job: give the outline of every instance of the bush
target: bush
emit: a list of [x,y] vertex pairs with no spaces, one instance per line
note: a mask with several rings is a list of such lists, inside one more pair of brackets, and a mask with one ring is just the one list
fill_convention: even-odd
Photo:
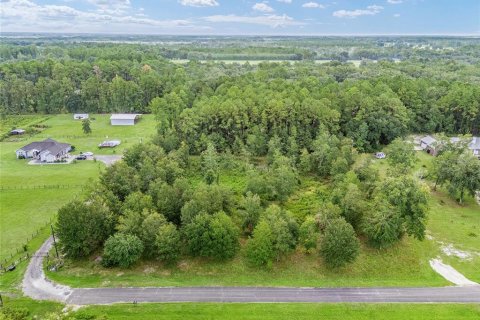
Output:
[[204,213],[194,216],[193,220],[184,227],[184,233],[187,240],[187,248],[191,255],[198,256],[209,257],[219,259],[225,259],[232,258],[235,254],[239,247],[238,240],[238,230],[230,218],[224,212],[219,212],[212,216]]
[[0,319],[11,320],[21,320],[28,319],[29,317],[29,311],[25,308],[14,308],[7,306],[6,307],[2,307],[0,310]]
[[176,227],[173,223],[168,223],[161,226],[158,231],[156,238],[155,244],[158,258],[168,264],[173,263],[177,261],[180,253],[180,234]]
[[338,268],[354,261],[359,253],[359,241],[356,237],[353,227],[343,219],[336,219],[326,227],[324,237],[323,237],[320,249],[320,253],[326,264],[329,268]]
[[366,217],[363,226],[363,231],[368,238],[370,244],[378,248],[385,248],[392,245],[400,239],[403,233],[402,220],[398,210],[386,204],[377,203],[374,207],[374,211],[370,212]]
[[300,226],[299,235],[299,240],[300,244],[304,247],[308,254],[317,248],[317,243],[320,235],[317,223],[314,217],[310,216],[305,219],[304,223]]
[[127,268],[134,264],[134,263],[138,261],[143,251],[143,245],[140,239],[136,236],[127,234],[117,233],[109,238],[105,243],[103,256],[102,263],[105,267],[119,266],[123,268]]
[[275,256],[274,245],[273,247],[274,237],[270,227],[266,221],[262,219],[255,228],[253,232],[253,238],[250,239],[247,244],[247,250],[246,248],[247,257],[251,264],[258,266],[267,266],[271,265]]

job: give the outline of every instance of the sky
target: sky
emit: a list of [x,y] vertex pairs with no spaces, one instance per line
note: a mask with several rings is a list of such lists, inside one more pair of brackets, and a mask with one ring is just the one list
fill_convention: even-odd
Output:
[[334,1],[316,0],[276,0],[260,1],[238,0],[0,0],[0,32],[43,32],[66,33],[149,34],[208,35],[456,35],[471,35],[480,36],[480,0],[338,0]]

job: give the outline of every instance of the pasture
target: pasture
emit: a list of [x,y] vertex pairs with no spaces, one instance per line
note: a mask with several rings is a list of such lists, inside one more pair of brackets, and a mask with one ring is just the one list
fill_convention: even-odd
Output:
[[[146,115],[133,127],[115,127],[110,125],[109,115],[92,115],[91,127],[93,132],[89,135],[85,135],[82,130],[81,121],[75,121],[70,114],[45,117],[37,116],[18,116],[18,120],[13,116],[8,117],[2,124],[2,131],[9,130],[15,123],[26,128],[30,124],[39,124],[46,127],[39,134],[9,137],[0,143],[0,261],[2,261],[24,245],[27,239],[40,228],[44,227],[55,214],[57,209],[80,193],[83,187],[90,179],[97,180],[101,170],[105,167],[103,163],[91,161],[77,161],[71,164],[61,164],[27,165],[28,160],[17,160],[14,151],[31,142],[43,140],[49,138],[62,142],[70,143],[76,147],[74,154],[88,151],[101,154],[120,154],[127,148],[138,142],[148,140],[155,131],[155,123],[153,115]],[[108,139],[116,139],[121,140],[122,144],[114,149],[98,149],[97,144]]]

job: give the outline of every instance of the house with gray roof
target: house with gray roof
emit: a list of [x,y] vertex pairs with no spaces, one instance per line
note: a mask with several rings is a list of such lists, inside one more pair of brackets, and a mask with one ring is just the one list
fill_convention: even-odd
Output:
[[39,160],[43,162],[54,162],[61,159],[67,155],[71,148],[71,145],[66,143],[61,143],[49,138],[45,140],[37,142],[33,142],[15,151],[18,159],[25,158],[31,158]]
[[472,151],[474,155],[480,159],[480,137],[473,137],[471,142],[469,143],[468,148],[468,149]]

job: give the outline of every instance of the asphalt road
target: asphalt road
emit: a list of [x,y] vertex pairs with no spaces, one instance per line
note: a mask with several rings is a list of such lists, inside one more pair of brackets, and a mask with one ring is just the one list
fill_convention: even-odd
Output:
[[67,303],[80,305],[91,304],[108,304],[122,302],[218,302],[353,302],[374,303],[413,302],[417,303],[442,302],[464,303],[468,302],[480,303],[480,286],[466,287],[416,288],[292,288],[238,287],[192,287],[182,288],[178,287],[172,288],[106,288],[84,289],[73,289],[72,294],[67,298]]
[[480,285],[467,286],[434,287],[416,288],[394,288],[390,287],[376,288],[297,288],[275,287],[157,287],[135,288],[71,288],[53,283],[45,277],[42,267],[43,256],[53,246],[51,237],[44,244],[32,259],[25,274],[23,285],[23,290],[26,295],[38,300],[55,300],[77,305],[100,304],[143,302],[348,302],[381,303],[407,302],[422,303],[440,302],[461,303],[480,303]]

